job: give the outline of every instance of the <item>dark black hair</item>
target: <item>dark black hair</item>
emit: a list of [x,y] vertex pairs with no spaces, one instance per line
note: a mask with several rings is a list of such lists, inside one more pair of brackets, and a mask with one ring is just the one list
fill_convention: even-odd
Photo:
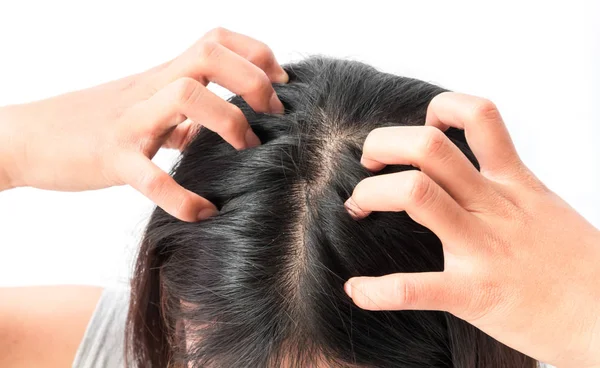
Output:
[[[241,108],[263,145],[238,152],[215,133],[202,129],[183,154],[173,173],[177,183],[211,200],[221,210],[217,216],[198,223],[180,222],[157,207],[150,219],[139,254],[133,280],[128,329],[128,350],[139,367],[187,366],[237,368],[284,367],[535,367],[535,361],[509,348],[448,313],[429,311],[370,312],[359,308],[344,294],[343,283],[352,276],[443,270],[444,264],[441,242],[431,231],[412,221],[406,213],[379,212],[355,222],[342,206],[358,182],[372,174],[360,165],[361,147],[368,133],[377,127],[423,125],[428,102],[444,89],[422,81],[383,73],[362,63],[314,57],[285,67],[291,82],[274,86],[287,111],[282,115],[255,113],[238,95],[230,101]],[[452,128],[446,133],[473,163],[478,165],[467,145],[463,132]],[[378,174],[415,169],[409,166],[389,166]]]

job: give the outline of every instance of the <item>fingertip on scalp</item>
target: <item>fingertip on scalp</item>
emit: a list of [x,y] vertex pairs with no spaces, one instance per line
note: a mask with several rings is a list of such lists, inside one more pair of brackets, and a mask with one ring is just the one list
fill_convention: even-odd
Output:
[[190,212],[195,213],[194,218],[190,222],[202,221],[214,216],[216,216],[219,212],[216,206],[211,202],[205,198],[195,193],[191,193],[194,196],[195,210]]
[[280,67],[280,73],[279,73],[277,78],[274,82],[283,84],[287,84],[289,81],[289,76],[285,71],[284,69]]
[[374,160],[366,158],[363,154],[360,161],[361,165],[367,169],[372,172],[376,172],[382,170],[386,165]]
[[353,287],[351,281],[353,280],[351,279],[347,281],[346,282],[344,285],[344,290],[348,296],[348,297],[352,298],[352,291]]
[[452,96],[456,92],[446,91],[441,93],[440,93],[432,98],[428,105],[426,113],[425,126],[432,126],[437,128],[442,131],[446,131],[449,127],[449,126],[441,122],[435,111],[439,107],[437,106],[447,98]]
[[371,213],[366,211],[360,208],[360,207],[352,197],[350,197],[344,204],[344,206],[346,210],[354,220],[358,220],[362,219],[366,217]]
[[258,146],[261,145],[261,142],[257,135],[254,133],[251,127],[249,127],[246,132],[245,135],[245,140],[247,147],[245,148],[253,148]]
[[198,213],[197,219],[198,221],[202,221],[215,216],[218,214],[218,210],[215,208],[205,208]]
[[344,285],[344,290],[346,294],[350,297],[355,305],[360,308],[365,310],[369,310],[373,311],[380,310],[377,306],[375,302],[365,293],[364,289],[364,285],[370,277],[353,277],[347,281]]
[[442,101],[446,99],[451,98],[454,96],[460,95],[459,93],[451,91],[444,91],[434,96],[431,100],[429,104],[428,109],[432,107],[430,106],[435,106],[440,100]]

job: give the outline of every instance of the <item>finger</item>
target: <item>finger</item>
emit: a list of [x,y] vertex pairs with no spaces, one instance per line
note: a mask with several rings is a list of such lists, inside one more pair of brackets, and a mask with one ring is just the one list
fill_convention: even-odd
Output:
[[434,126],[443,130],[450,126],[464,130],[468,143],[479,162],[482,171],[501,171],[513,168],[521,163],[507,129],[498,110],[494,104],[488,100],[481,98],[453,92],[444,92],[433,98],[428,107],[426,119],[426,125]]
[[203,40],[210,40],[220,44],[249,61],[264,71],[271,81],[275,83],[288,83],[289,77],[277,61],[271,49],[266,44],[247,36],[222,28],[216,28],[204,35]]
[[137,153],[124,155],[120,158],[117,168],[120,177],[122,181],[140,192],[151,200],[165,211],[178,219],[189,222],[193,222],[211,217],[217,213],[215,206],[210,202],[204,198],[180,186],[173,178],[150,161],[147,157]]
[[459,204],[464,205],[473,201],[478,194],[488,192],[490,188],[486,181],[457,146],[439,129],[432,127],[401,126],[403,127],[393,127],[379,128],[370,132],[364,143],[361,163],[371,171],[378,171],[386,165],[396,164],[411,165],[418,168],[432,179],[453,197]]
[[246,102],[257,112],[284,113],[284,108],[264,71],[244,58],[218,43],[211,41],[207,41],[200,45],[202,55],[198,58],[194,56],[189,62],[190,74],[198,74],[210,81],[214,82],[243,97]]
[[182,123],[176,126],[170,134],[165,142],[162,147],[167,148],[176,149],[182,152],[196,135],[199,131],[199,124],[196,124],[190,120],[187,120]]
[[477,219],[458,204],[455,200],[430,178],[422,172],[415,170],[370,177],[363,180],[355,187],[352,195],[344,205],[353,218],[358,219],[366,217],[373,211],[406,211],[412,219],[431,230],[444,242],[444,246],[452,248],[452,244],[460,244],[465,243],[461,239],[465,236],[472,224]]
[[356,277],[351,279],[345,284],[344,289],[356,305],[363,309],[370,310],[433,310],[450,311],[461,310],[461,304],[464,300],[465,289],[447,272],[425,272],[423,273],[400,273],[377,277]]
[[259,145],[260,141],[251,129],[244,115],[239,108],[225,101],[210,91],[200,83],[191,78],[181,78],[163,88],[149,99],[136,106],[134,112],[135,118],[144,123],[152,136],[161,136],[168,133],[177,125],[183,122],[186,117],[218,134],[236,149],[242,149]]

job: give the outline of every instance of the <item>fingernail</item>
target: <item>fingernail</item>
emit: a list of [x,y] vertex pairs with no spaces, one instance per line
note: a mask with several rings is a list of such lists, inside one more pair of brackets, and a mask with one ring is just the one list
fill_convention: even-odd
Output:
[[284,84],[289,82],[289,76],[284,70],[281,74],[279,80],[278,78],[279,83],[280,83]]
[[285,110],[284,111],[284,107],[282,103],[279,99],[276,93],[273,93],[273,94],[270,99],[269,104],[270,109],[272,113],[281,114],[283,114]]
[[361,156],[360,162],[363,167],[368,167],[370,163],[374,162],[373,161],[368,159],[363,156],[365,155]]
[[218,210],[215,208],[205,208],[198,213],[198,220],[201,221],[209,218],[214,216],[218,214]]
[[366,217],[371,213],[362,210],[351,197],[344,203],[344,206],[347,211],[351,216],[353,219],[358,220]]
[[367,159],[363,157],[361,157],[360,163],[363,167],[368,168],[369,163],[368,159]]
[[366,168],[370,171],[373,172],[377,172],[383,169],[386,165],[381,163],[364,157],[364,154],[361,158],[360,162],[362,166]]
[[347,295],[351,298],[352,298],[352,284],[351,286],[350,281],[347,281],[344,285],[344,289]]
[[248,128],[248,129],[245,134],[245,140],[248,148],[251,148],[259,146],[261,144],[260,140],[253,131],[252,128]]

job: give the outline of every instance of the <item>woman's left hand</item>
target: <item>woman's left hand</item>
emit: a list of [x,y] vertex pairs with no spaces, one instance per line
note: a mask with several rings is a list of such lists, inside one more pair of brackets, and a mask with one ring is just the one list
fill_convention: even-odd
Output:
[[69,191],[96,189],[117,185],[129,184],[174,216],[186,221],[196,221],[214,214],[215,208],[209,201],[181,187],[168,175],[150,161],[161,147],[182,149],[202,125],[220,135],[236,149],[243,149],[261,144],[240,109],[217,96],[205,87],[210,82],[215,82],[242,96],[253,109],[260,112],[283,113],[283,107],[272,86],[272,82],[285,83],[289,78],[266,45],[249,37],[219,28],[208,33],[189,49],[173,60],[148,71],[95,87],[28,104],[0,108],[0,190],[18,186],[29,186],[46,189]]

